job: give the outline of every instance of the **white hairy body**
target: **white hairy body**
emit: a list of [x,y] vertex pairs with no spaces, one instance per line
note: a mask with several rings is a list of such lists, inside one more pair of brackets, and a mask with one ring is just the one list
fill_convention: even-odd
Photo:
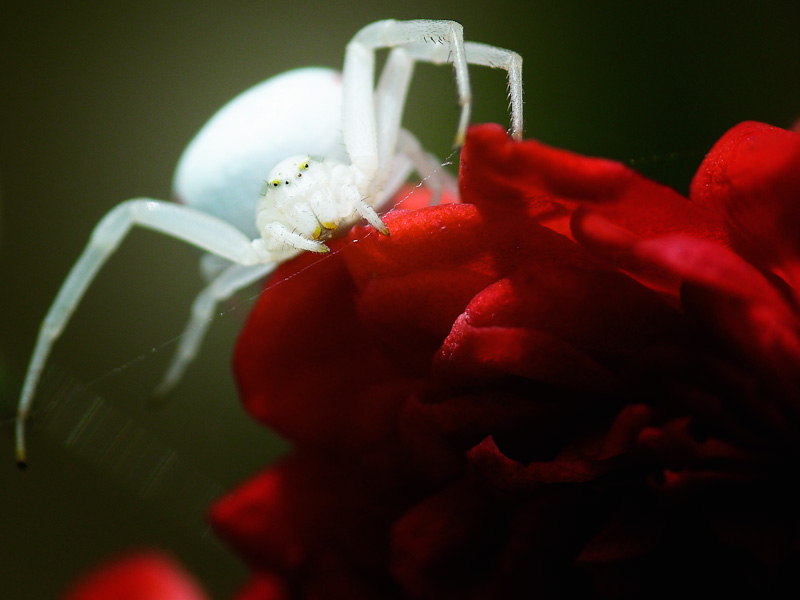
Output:
[[[198,349],[217,303],[269,273],[276,265],[304,251],[328,252],[325,240],[364,219],[383,235],[390,234],[377,212],[414,170],[436,194],[451,183],[435,158],[425,153],[414,136],[401,127],[402,114],[415,61],[454,64],[461,113],[455,145],[463,143],[472,105],[467,63],[505,69],[508,73],[512,136],[519,140],[522,132],[522,96],[521,57],[508,50],[464,41],[461,25],[451,21],[384,21],[374,22],[360,30],[346,47],[343,74],[320,68],[300,69],[279,75],[245,92],[218,111],[190,144],[177,166],[173,190],[183,205],[144,198],[125,201],[110,211],[94,229],[88,245],[68,275],[41,326],[19,402],[16,435],[16,453],[21,465],[26,459],[24,431],[40,376],[52,347],[99,269],[135,224],[184,240],[208,253],[203,262],[208,284],[193,303],[191,316],[174,359],[156,393],[165,393],[177,383]],[[392,48],[376,86],[374,79],[374,51],[381,48]]]

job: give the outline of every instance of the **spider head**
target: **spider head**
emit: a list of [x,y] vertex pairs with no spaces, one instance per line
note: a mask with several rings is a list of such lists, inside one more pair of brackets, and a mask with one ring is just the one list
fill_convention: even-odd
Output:
[[300,155],[291,157],[280,162],[273,168],[265,182],[261,196],[270,204],[281,211],[288,210],[299,203],[308,203],[316,191],[321,187],[327,187],[328,183],[327,170],[321,161],[315,160],[306,155]]
[[[307,156],[293,156],[278,163],[271,171],[265,183],[264,194],[273,191],[291,195],[297,194],[296,190],[308,189],[313,182],[315,171],[312,167],[316,166],[314,160]],[[305,176],[305,182],[302,180]]]
[[[284,159],[274,167],[267,178],[256,212],[256,224],[269,249],[281,247],[287,243],[299,248],[316,250],[325,247],[315,242],[330,236],[331,232],[337,229],[341,218],[331,192],[330,165],[321,161],[312,159],[305,154]],[[312,240],[313,244],[307,244],[302,240]]]

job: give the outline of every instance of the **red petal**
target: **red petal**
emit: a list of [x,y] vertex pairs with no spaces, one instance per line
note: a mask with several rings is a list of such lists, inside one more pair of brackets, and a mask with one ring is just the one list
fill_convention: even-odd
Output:
[[767,261],[780,263],[789,262],[796,266],[800,258],[800,161],[800,134],[761,123],[744,122],[729,130],[715,145],[704,160],[691,185],[691,196],[694,201],[725,216],[731,226],[748,242],[754,245]]
[[383,525],[405,496],[396,489],[401,485],[389,476],[385,479],[361,474],[342,462],[325,458],[318,453],[302,452],[282,460],[229,494],[214,505],[210,516],[212,524],[219,534],[256,568],[283,573],[298,573],[327,553],[341,554],[350,562],[371,564],[385,559],[387,530]]
[[793,307],[788,304],[774,286],[758,270],[727,248],[711,242],[686,236],[672,236],[638,242],[633,250],[636,255],[656,263],[693,285],[684,291],[684,304],[688,312],[699,317],[701,322],[713,327],[721,338],[732,344],[755,364],[765,369],[765,378],[782,387],[788,398],[797,397],[796,388],[800,381],[800,323]]
[[380,438],[391,425],[394,399],[392,395],[368,398],[370,389],[385,389],[388,382],[397,378],[396,369],[380,349],[379,340],[362,326],[356,310],[354,296],[356,291],[340,252],[320,259],[308,253],[278,269],[262,294],[238,340],[234,362],[241,395],[246,408],[258,419],[294,441],[312,444],[362,445]]
[[575,561],[580,564],[601,563],[632,559],[643,555],[651,551],[658,546],[663,529],[663,525],[655,515],[639,514],[641,509],[632,509],[620,511],[607,526],[588,542]]
[[483,207],[507,208],[515,203],[523,204],[536,215],[567,209],[571,210],[579,205],[597,212],[613,223],[639,237],[650,237],[672,232],[692,233],[714,239],[725,238],[721,222],[713,213],[701,209],[673,190],[643,177],[620,163],[605,159],[586,157],[529,140],[522,142],[513,141],[496,124],[471,127],[463,150],[460,177],[462,200]]
[[279,269],[262,295],[239,340],[235,358],[236,371],[245,405],[253,415],[294,441],[311,444],[361,446],[382,439],[391,429],[397,404],[407,391],[403,380],[420,374],[469,300],[493,280],[534,259],[551,260],[567,255],[571,262],[592,262],[575,244],[528,219],[487,219],[471,205],[444,205],[412,212],[394,211],[385,219],[393,234],[388,238],[357,228],[339,252],[321,259],[305,255]]
[[[445,591],[437,588],[443,582],[451,582],[447,587],[448,597],[457,590],[459,580],[465,580],[465,585],[473,585],[474,573],[465,579],[461,571],[470,553],[485,554],[486,548],[481,549],[480,531],[490,538],[489,523],[485,518],[488,505],[485,495],[468,483],[464,482],[448,487],[417,505],[392,526],[392,542],[391,571],[412,597],[436,597]],[[479,569],[484,566],[473,558],[472,564]]]
[[457,321],[436,358],[437,373],[451,380],[460,379],[463,383],[481,381],[500,375],[511,374],[571,388],[609,390],[614,386],[614,377],[604,365],[619,365],[647,346],[673,339],[681,328],[678,312],[666,305],[660,296],[617,272],[579,268],[564,260],[554,265],[547,260],[527,263],[515,276],[501,280],[477,295]]
[[243,589],[235,596],[235,600],[289,600],[290,596],[285,582],[283,578],[271,573],[261,571],[256,573]]
[[64,596],[62,600],[206,600],[207,596],[203,593],[194,581],[176,562],[162,554],[152,553],[144,553],[121,558],[102,566],[78,584]]
[[498,124],[484,124],[470,127],[461,155],[459,179],[462,202],[474,204],[483,208],[517,209],[528,210],[536,216],[551,216],[572,207],[573,203],[582,201],[603,202],[617,198],[625,187],[632,172],[621,164],[610,160],[587,157],[550,147],[533,140],[513,141]]
[[695,469],[708,468],[712,466],[730,468],[740,467],[754,462],[754,457],[722,440],[712,437],[700,441],[690,433],[691,417],[677,418],[659,427],[647,427],[640,432],[637,443],[649,453],[658,457],[658,463],[673,469]]
[[607,468],[601,464],[575,456],[567,451],[552,461],[537,461],[524,465],[504,455],[491,437],[488,437],[469,451],[468,457],[473,470],[489,483],[494,490],[507,491],[517,491],[540,484],[563,483],[576,483],[589,481],[606,472]]
[[720,216],[698,207],[676,192],[644,177],[619,163],[609,160],[585,157],[533,141],[514,142],[495,125],[471,127],[462,155],[461,182],[462,200],[496,213],[511,209],[524,210],[545,224],[551,224],[560,230],[562,216],[572,214],[571,234],[584,246],[655,289],[677,292],[678,282],[629,254],[628,247],[632,240],[679,232],[724,242],[728,236]]
[[457,321],[435,360],[436,374],[444,380],[460,385],[481,383],[507,375],[514,375],[546,383],[580,389],[607,390],[614,388],[614,378],[609,372],[583,352],[559,338],[546,332],[513,328],[477,328],[470,325],[467,318],[461,316]]
[[368,283],[358,299],[358,313],[363,326],[380,339],[382,347],[407,374],[427,375],[430,370],[430,360],[449,332],[453,323],[476,292],[492,282],[486,275],[462,268],[444,269],[431,268],[420,272],[397,277],[379,277]]
[[759,271],[725,246],[698,238],[680,235],[675,235],[649,240],[644,240],[635,244],[633,254],[638,257],[658,265],[683,281],[689,281],[715,289],[720,292],[738,297],[785,304],[776,290]]

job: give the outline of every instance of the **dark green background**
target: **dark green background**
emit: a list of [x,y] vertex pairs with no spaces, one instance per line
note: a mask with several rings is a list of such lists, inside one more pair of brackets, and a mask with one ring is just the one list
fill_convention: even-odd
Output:
[[[0,558],[0,598],[52,598],[66,583],[104,557],[134,547],[158,547],[170,550],[218,597],[230,595],[246,574],[232,554],[179,524],[157,504],[144,502],[108,475],[34,430],[30,438],[31,467],[24,474],[13,467],[10,409],[40,322],[60,283],[101,216],[119,201],[136,196],[169,197],[172,170],[185,144],[218,107],[244,89],[278,72],[306,65],[340,66],[346,42],[360,26],[381,18],[448,18],[462,22],[468,39],[516,49],[524,58],[526,136],[581,152],[628,160],[650,175],[684,190],[704,151],[730,126],[750,118],[787,126],[800,115],[800,11],[797,2],[477,2],[232,2],[92,2],[38,3],[5,0],[0,6],[0,373],[0,460]],[[230,350],[250,304],[242,297],[236,309],[216,321],[200,357],[166,408],[146,411],[143,404],[175,345],[150,353],[180,332],[190,303],[200,285],[194,248],[137,230],[101,274],[55,349],[51,360],[83,383],[91,382],[140,356],[146,358],[91,385],[93,390],[228,488],[277,455],[282,446],[241,413],[230,374]],[[448,155],[457,115],[453,81],[448,69],[421,66],[413,85],[405,124],[439,156]],[[474,68],[475,121],[506,121],[503,75]]]

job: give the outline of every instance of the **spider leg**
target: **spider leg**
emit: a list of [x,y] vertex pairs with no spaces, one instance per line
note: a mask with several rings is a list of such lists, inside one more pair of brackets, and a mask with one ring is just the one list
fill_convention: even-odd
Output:
[[376,131],[375,100],[373,96],[374,78],[374,51],[379,48],[402,46],[409,43],[430,41],[431,45],[444,44],[452,53],[461,108],[461,115],[456,137],[456,145],[463,144],[471,109],[471,94],[461,25],[452,21],[415,20],[409,21],[384,20],[368,25],[358,32],[347,46],[343,71],[343,132],[346,149],[353,165],[362,171],[368,180],[372,180],[379,166],[378,135]]
[[195,357],[210,324],[217,304],[229,298],[235,293],[269,274],[276,267],[275,262],[266,264],[248,265],[233,264],[229,266],[206,287],[198,295],[192,304],[190,318],[185,328],[177,350],[162,380],[154,392],[154,396],[162,396],[171,391],[183,376],[188,366]]
[[376,87],[374,100],[378,155],[378,164],[376,174],[373,181],[373,188],[381,188],[389,174],[394,159],[403,112],[414,67],[414,59],[401,47],[393,49],[388,56]]
[[123,202],[110,211],[93,230],[88,244],[62,285],[41,326],[19,401],[16,426],[16,453],[20,465],[25,463],[25,448],[24,427],[31,409],[36,387],[54,342],[59,336],[99,269],[112,254],[133,225],[139,225],[177,238],[236,263],[246,265],[274,262],[275,258],[264,250],[259,251],[249,238],[227,222],[186,206],[148,199],[136,199]]
[[319,253],[326,253],[330,251],[324,243],[308,239],[292,231],[282,223],[276,221],[265,225],[264,230],[268,232],[270,237],[285,246],[309,251]]
[[226,268],[230,266],[231,262],[211,253],[206,253],[201,258],[199,264],[200,273],[204,283],[206,284],[210,283],[223,272]]
[[508,90],[509,108],[511,115],[511,126],[510,131],[511,137],[521,141],[523,132],[523,93],[522,70],[522,57],[515,52],[505,49],[480,43],[468,42],[465,45],[468,63],[503,69],[508,72]]
[[407,180],[409,175],[414,171],[422,178],[423,182],[433,193],[429,205],[436,205],[445,189],[457,197],[458,193],[457,180],[444,168],[439,160],[435,155],[425,152],[416,137],[404,128],[399,131],[395,157],[384,185],[375,195],[375,207],[379,210],[394,197],[397,192]]
[[440,197],[446,189],[455,195],[459,193],[456,179],[443,167],[439,159],[431,153],[426,153],[417,138],[407,130],[400,129],[397,144],[397,153],[408,157],[413,165],[414,169],[424,182],[427,187],[431,189],[432,193],[430,204],[434,205],[438,204]]
[[[466,63],[507,70],[509,105],[509,110],[511,114],[511,123],[510,134],[515,139],[521,139],[523,128],[523,96],[522,73],[522,59],[520,55],[510,50],[475,42],[465,42]],[[439,64],[444,64],[451,61],[449,48],[440,45],[423,43],[412,43],[402,46],[410,56],[417,60]]]

